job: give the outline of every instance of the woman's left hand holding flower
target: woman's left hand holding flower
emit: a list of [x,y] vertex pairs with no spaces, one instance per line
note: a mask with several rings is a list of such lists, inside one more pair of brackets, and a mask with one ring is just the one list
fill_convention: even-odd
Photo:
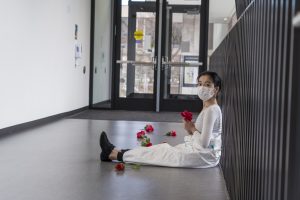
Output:
[[196,130],[197,132],[197,130],[194,123],[190,121],[186,120],[183,120],[185,130],[190,134],[193,134]]

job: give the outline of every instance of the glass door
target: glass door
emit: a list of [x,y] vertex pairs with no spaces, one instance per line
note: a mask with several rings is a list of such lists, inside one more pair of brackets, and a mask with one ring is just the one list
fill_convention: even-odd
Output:
[[183,1],[176,1],[169,1],[166,6],[166,21],[164,35],[165,39],[162,63],[162,85],[160,106],[161,110],[175,110],[185,110],[183,109],[194,110],[201,109],[201,102],[197,96],[197,77],[200,72],[204,71],[203,60],[203,56],[200,51],[202,44],[202,39],[205,28],[201,24],[201,3],[190,5],[182,5]]
[[198,111],[201,107],[201,103],[196,95],[197,76],[205,68],[201,59],[205,57],[202,42],[205,35],[201,33],[206,30],[202,27],[201,8],[201,0],[192,0],[188,1],[182,0],[161,0],[153,1],[141,0],[137,1],[131,0],[121,0],[118,13],[115,33],[116,37],[115,42],[115,69],[113,85],[114,85],[114,108],[119,109],[135,110],[172,111],[179,111],[186,109],[193,111]]
[[116,109],[148,110],[153,110],[155,87],[155,72],[156,68],[155,49],[155,44],[156,34],[155,30],[156,22],[156,1],[127,1],[122,0],[121,11],[120,39],[119,58],[116,62],[117,64],[117,83]]

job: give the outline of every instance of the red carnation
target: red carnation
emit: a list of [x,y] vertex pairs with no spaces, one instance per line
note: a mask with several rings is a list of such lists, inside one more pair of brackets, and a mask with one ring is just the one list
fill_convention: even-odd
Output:
[[119,163],[115,165],[115,170],[118,171],[124,171],[125,167],[126,166],[122,163]]
[[145,134],[145,131],[141,130],[143,131],[138,132],[137,134],[137,138],[140,139],[144,138]]
[[145,135],[141,143],[141,146],[146,147],[152,146],[152,143],[150,142],[150,138],[149,138],[146,136]]
[[152,143],[150,142],[146,144],[146,147],[148,147],[152,146]]
[[148,124],[144,127],[144,128],[147,133],[155,131],[154,130],[154,129],[152,125]]
[[170,134],[172,136],[176,136],[176,131],[171,131]]
[[192,113],[186,110],[183,112],[181,112],[181,116],[185,119],[183,120],[190,121],[192,120]]
[[174,130],[171,131],[166,133],[165,135],[167,136],[171,136],[175,137],[176,135],[176,131],[172,131]]

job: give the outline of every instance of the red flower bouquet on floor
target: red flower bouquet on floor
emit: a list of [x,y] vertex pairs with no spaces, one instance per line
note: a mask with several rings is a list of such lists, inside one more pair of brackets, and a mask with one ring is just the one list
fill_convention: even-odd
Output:
[[186,110],[183,112],[181,112],[181,116],[185,119],[183,120],[190,121],[192,120],[192,113]]
[[148,147],[152,146],[152,143],[150,142],[146,144],[146,147]]
[[145,136],[145,131],[141,130],[143,131],[138,132],[137,135],[138,140],[139,139],[143,139]]
[[172,131],[174,130],[171,131],[166,133],[165,135],[167,136],[171,136],[175,137],[176,135],[176,131]]
[[147,124],[144,128],[147,133],[153,132],[154,130],[153,126],[151,124]]
[[152,144],[150,141],[150,137],[149,139],[147,136],[144,136],[142,143],[141,141],[141,146],[145,147],[149,147],[153,145]]
[[124,171],[125,169],[125,165],[123,163],[119,163],[115,165],[115,170],[118,171]]

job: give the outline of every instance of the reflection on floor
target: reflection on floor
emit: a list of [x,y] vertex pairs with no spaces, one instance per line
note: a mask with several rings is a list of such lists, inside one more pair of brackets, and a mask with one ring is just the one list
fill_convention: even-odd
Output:
[[[147,200],[162,199],[173,199],[223,200],[227,199],[224,181],[218,167],[209,169],[188,169],[168,168],[149,166],[143,166],[138,170],[126,169],[124,173],[119,174],[114,171],[114,163],[102,163],[99,159],[100,150],[98,144],[98,138],[101,130],[105,130],[113,143],[122,148],[133,148],[139,145],[136,139],[136,132],[144,127],[145,122],[123,121],[110,121],[66,119],[16,134],[0,137],[0,199],[7,200],[91,200],[99,199],[108,200],[126,199],[130,200],[139,199]],[[156,131],[149,136],[154,144],[160,143],[165,141],[173,145],[180,143],[185,135],[181,123],[152,123]],[[163,136],[164,133],[171,130],[176,130],[178,134],[176,138]]]
[[96,108],[111,109],[111,101],[109,100],[107,101],[105,101],[93,104],[93,107]]

